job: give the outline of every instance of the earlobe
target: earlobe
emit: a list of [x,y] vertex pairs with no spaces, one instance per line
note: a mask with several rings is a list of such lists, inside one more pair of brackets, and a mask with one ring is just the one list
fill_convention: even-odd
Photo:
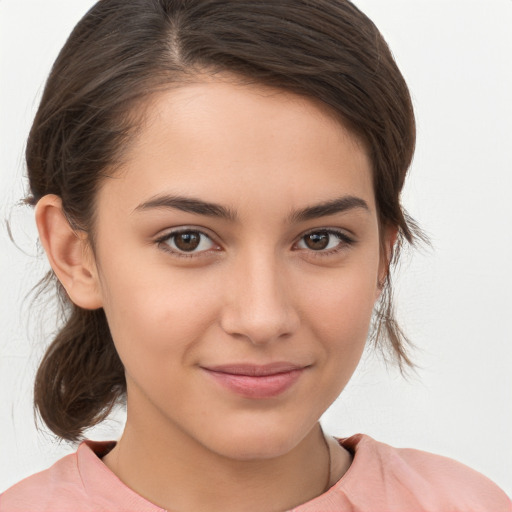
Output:
[[85,309],[96,309],[102,307],[102,303],[96,266],[85,232],[76,231],[69,223],[63,210],[61,199],[55,195],[45,195],[38,201],[35,214],[40,239],[51,266],[57,277],[65,289],[72,302]]

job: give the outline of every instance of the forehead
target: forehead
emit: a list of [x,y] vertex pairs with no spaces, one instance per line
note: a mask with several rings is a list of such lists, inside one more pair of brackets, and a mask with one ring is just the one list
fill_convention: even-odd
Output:
[[155,95],[146,106],[145,119],[132,143],[126,150],[117,178],[104,183],[104,193],[111,197],[112,188],[116,189],[116,197],[123,199],[127,208],[136,208],[142,197],[165,193],[192,195],[236,207],[233,202],[264,205],[268,209],[276,201],[283,207],[298,208],[306,202],[327,200],[342,194],[363,196],[370,207],[374,208],[370,161],[364,146],[356,136],[348,130],[322,105],[315,101],[292,93],[255,84],[240,84],[231,80],[211,79],[172,89]]

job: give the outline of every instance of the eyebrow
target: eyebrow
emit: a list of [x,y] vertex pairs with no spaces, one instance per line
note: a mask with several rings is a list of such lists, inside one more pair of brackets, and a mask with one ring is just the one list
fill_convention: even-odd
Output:
[[157,196],[141,204],[135,208],[135,211],[154,209],[177,209],[185,212],[212,217],[220,218],[232,221],[236,221],[237,217],[236,212],[221,205],[204,201],[199,199],[188,197],[169,195]]
[[[173,195],[160,195],[152,198],[136,207],[134,211],[142,211],[154,209],[175,209],[190,213],[211,217],[219,218],[235,222],[238,217],[236,211],[221,205],[201,200],[196,198]],[[345,212],[354,209],[362,209],[370,212],[369,206],[366,201],[359,197],[347,195],[310,206],[296,211],[292,211],[288,218],[290,223],[296,223]]]
[[366,201],[359,197],[347,195],[304,208],[300,210],[292,212],[289,218],[290,222],[301,222],[344,212],[355,209],[362,209],[368,212],[370,211],[369,207]]

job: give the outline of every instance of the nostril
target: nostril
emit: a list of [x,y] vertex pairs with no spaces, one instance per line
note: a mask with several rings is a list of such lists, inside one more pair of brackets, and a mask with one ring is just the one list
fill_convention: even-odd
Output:
[[288,338],[297,330],[299,322],[298,316],[291,306],[287,305],[276,306],[275,304],[261,308],[236,302],[225,308],[221,316],[221,326],[224,331],[234,337],[247,340],[254,344],[264,344]]

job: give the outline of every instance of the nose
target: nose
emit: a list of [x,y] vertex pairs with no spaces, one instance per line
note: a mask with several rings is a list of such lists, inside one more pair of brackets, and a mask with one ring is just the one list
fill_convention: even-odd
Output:
[[294,304],[292,289],[286,272],[279,265],[275,257],[259,255],[251,258],[241,258],[236,267],[231,269],[225,288],[227,298],[221,316],[221,325],[224,331],[233,336],[248,340],[255,345],[264,345],[290,336],[297,330],[300,322],[299,314]]

